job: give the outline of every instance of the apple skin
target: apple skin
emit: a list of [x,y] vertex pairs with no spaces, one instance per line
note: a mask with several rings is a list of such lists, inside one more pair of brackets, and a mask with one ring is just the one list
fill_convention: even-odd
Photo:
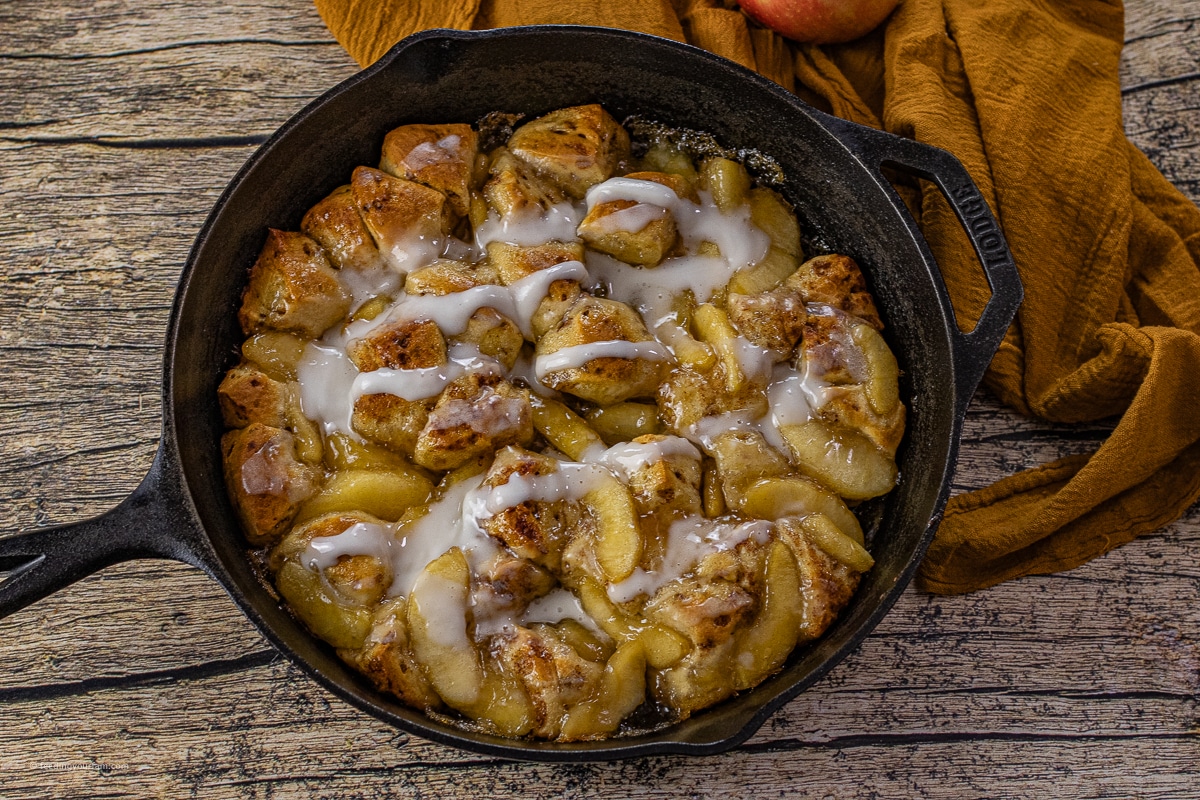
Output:
[[740,7],[752,19],[790,39],[798,41],[822,44],[845,42],[861,37],[879,25],[899,5],[900,0],[740,0]]

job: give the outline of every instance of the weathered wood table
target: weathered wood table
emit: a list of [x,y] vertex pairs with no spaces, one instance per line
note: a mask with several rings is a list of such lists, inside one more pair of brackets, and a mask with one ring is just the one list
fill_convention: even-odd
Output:
[[[1000,797],[1198,797],[1200,788],[1200,507],[1181,521],[1068,574],[1018,581],[970,596],[943,598],[908,592],[860,649],[732,753],[708,758],[657,757],[607,765],[563,766],[506,763],[445,748],[393,730],[335,699],[278,656],[217,586],[195,569],[162,561],[114,566],[0,623],[0,795],[265,797],[325,795],[387,797],[795,796]],[[356,70],[306,0],[243,0],[239,3],[6,0],[0,7],[0,432],[0,535],[99,514],[126,496],[148,468],[160,430],[160,357],[174,285],[195,234],[222,188],[259,142],[310,99]],[[1193,200],[1200,199],[1200,0],[1133,0],[1128,15],[1123,79],[1128,133]],[[1107,428],[1053,426],[1022,419],[981,394],[969,417],[955,489],[977,488],[1018,469],[1096,447]]]

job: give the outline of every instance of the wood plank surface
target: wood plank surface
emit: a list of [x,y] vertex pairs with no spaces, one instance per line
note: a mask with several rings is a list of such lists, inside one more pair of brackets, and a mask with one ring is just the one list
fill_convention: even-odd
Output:
[[[1200,792],[1200,506],[1181,520],[1073,572],[1018,581],[959,598],[907,593],[858,650],[731,753],[707,758],[660,757],[592,765],[513,764],[445,748],[386,726],[330,696],[274,652],[218,586],[192,567],[146,560],[111,567],[0,622],[0,797],[370,797],[425,798],[542,797],[1092,797],[1195,798]],[[129,494],[149,466],[159,434],[162,344],[176,280],[195,235],[222,188],[259,142],[308,101],[357,69],[331,38],[308,0],[244,0],[238,3],[8,0],[0,6],[0,351],[5,365],[0,405],[0,535],[99,515]],[[1131,0],[1122,78],[1128,134],[1190,199],[1200,200],[1200,0]],[[1020,418],[982,392],[968,417],[954,491],[976,489],[1014,471],[1097,447],[1112,425],[1060,426]]]

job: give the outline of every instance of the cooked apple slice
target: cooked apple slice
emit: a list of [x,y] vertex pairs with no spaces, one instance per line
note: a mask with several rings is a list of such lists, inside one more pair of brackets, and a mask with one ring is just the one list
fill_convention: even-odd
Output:
[[321,576],[293,561],[286,561],[276,576],[276,586],[292,610],[314,634],[336,648],[355,649],[361,647],[372,627],[372,615],[369,610],[359,607],[350,607],[339,603],[323,588]]
[[448,705],[467,714],[477,704],[484,688],[485,675],[482,662],[468,632],[467,618],[470,572],[466,559],[460,549],[452,548],[426,566],[416,580],[408,600],[407,619],[413,652],[434,689]]
[[865,324],[855,325],[852,331],[852,340],[863,352],[867,365],[868,378],[864,385],[865,391],[872,409],[876,414],[889,415],[899,403],[898,375],[899,371],[895,356],[882,337],[873,327]]
[[863,541],[863,533],[858,519],[840,498],[807,478],[798,475],[776,478],[767,478],[756,483],[744,492],[743,501],[739,509],[743,513],[756,518],[774,520],[786,517],[799,517],[812,513],[820,513],[831,519],[846,536],[861,545]]
[[581,578],[576,590],[584,610],[607,635],[619,642],[641,641],[648,664],[657,669],[664,669],[674,664],[686,655],[690,648],[686,639],[680,634],[664,627],[635,619],[624,613],[611,602],[602,586],[591,579]]
[[895,462],[879,449],[864,435],[848,428],[836,427],[818,419],[813,419],[799,425],[780,427],[780,433],[787,442],[798,465],[803,472],[829,487],[843,497],[858,500],[879,496],[891,490],[896,483],[897,473]]
[[585,494],[583,501],[593,512],[597,520],[594,549],[597,564],[607,580],[617,582],[629,577],[642,558],[644,543],[633,499],[627,487],[614,476],[606,474],[598,478],[596,484]]
[[593,696],[570,709],[562,730],[561,739],[571,741],[600,738],[615,731],[622,721],[645,701],[647,659],[642,642],[637,639],[620,645],[609,660]]
[[738,636],[739,655],[733,660],[735,672],[735,688],[740,690],[755,686],[781,666],[798,641],[804,598],[795,558],[790,549],[782,541],[775,541],[770,546],[765,569],[765,592],[763,606],[754,624]]
[[407,509],[426,503],[432,492],[433,484],[423,473],[411,467],[398,466],[390,469],[349,469],[335,473],[322,490],[302,507],[297,518],[302,521],[333,512],[363,511],[384,520],[394,521],[399,519]]
[[821,513],[813,513],[803,518],[801,522],[802,528],[812,541],[826,553],[857,572],[865,572],[871,569],[874,564],[874,559],[864,547],[850,537],[829,517]]

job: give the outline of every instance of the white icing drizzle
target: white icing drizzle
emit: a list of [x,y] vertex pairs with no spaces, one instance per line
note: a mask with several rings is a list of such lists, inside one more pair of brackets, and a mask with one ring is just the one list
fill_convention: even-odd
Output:
[[627,481],[631,475],[644,466],[665,460],[672,456],[682,456],[700,461],[701,455],[694,445],[686,439],[676,436],[665,436],[646,442],[623,442],[597,452],[588,452],[583,455],[583,460],[588,462],[602,464]]
[[373,320],[361,320],[346,326],[344,337],[348,342],[363,337],[384,325],[401,322],[434,321],[445,336],[455,336],[466,330],[470,318],[481,308],[492,308],[515,322],[527,339],[533,340],[531,319],[554,281],[564,279],[585,283],[590,280],[583,262],[567,261],[534,273],[507,286],[486,284],[447,294],[402,295]]
[[608,291],[608,297],[628,304],[640,311],[648,327],[653,330],[670,314],[674,298],[688,290],[692,291],[698,302],[707,302],[717,290],[726,285],[736,268],[731,267],[725,259],[712,256],[684,256],[667,259],[658,266],[650,269],[637,268],[604,254],[589,250],[584,254],[588,270]]
[[655,340],[632,342],[625,340],[612,340],[564,347],[551,353],[537,356],[535,362],[535,372],[539,381],[551,373],[566,369],[580,367],[594,359],[607,357],[629,359],[643,359],[655,361],[670,360],[672,355],[661,343]]
[[402,275],[431,263],[441,256],[447,244],[446,237],[417,235],[405,235],[394,239],[390,237],[382,238],[379,242],[379,249],[390,267]]
[[445,336],[455,336],[465,331],[472,315],[482,308],[489,307],[511,318],[516,316],[515,307],[511,293],[504,286],[486,284],[445,295],[406,295],[393,305],[387,313],[388,321],[404,321],[409,322],[434,321]]
[[325,570],[334,565],[343,557],[350,557],[364,555],[374,557],[387,567],[391,566],[393,539],[387,525],[358,522],[336,535],[315,537],[310,541],[301,558],[302,564],[312,570]]
[[514,307],[514,320],[527,340],[533,341],[532,319],[540,303],[546,296],[552,283],[558,280],[573,280],[585,285],[591,282],[587,269],[583,263],[578,261],[567,261],[533,273],[515,282],[508,287]]
[[753,383],[765,383],[771,378],[774,364],[786,357],[786,355],[754,344],[739,334],[733,340],[734,354],[743,375]]
[[626,200],[667,209],[673,216],[684,247],[690,252],[695,252],[702,242],[708,241],[717,245],[723,257],[732,268],[732,272],[757,263],[767,254],[770,246],[770,237],[750,222],[750,210],[747,203],[726,213],[719,209],[708,192],[699,192],[699,204],[679,197],[668,187],[654,182],[617,176],[590,188],[585,196],[589,212],[596,204],[618,200]]
[[803,369],[798,372],[786,365],[779,365],[775,368],[772,381],[767,390],[767,395],[772,424],[775,428],[801,424],[813,418],[818,410],[828,401],[830,385],[814,376],[810,368],[811,364],[807,360],[803,362]]
[[454,547],[462,550],[473,570],[499,552],[500,546],[482,530],[471,510],[484,477],[480,476],[457,483],[448,489],[442,497],[428,506],[426,514],[409,523],[355,523],[337,536],[313,538],[300,557],[301,563],[308,568],[324,570],[337,563],[340,558],[361,555],[375,556],[386,566],[393,578],[387,594],[392,597],[407,596],[426,565]]
[[559,587],[530,604],[522,616],[521,625],[541,622],[555,624],[567,619],[576,621],[594,633],[603,635],[598,625],[584,610],[580,601],[573,593],[563,588]]
[[799,373],[787,364],[774,365],[766,391],[768,409],[766,413],[756,416],[747,410],[736,410],[701,418],[681,432],[690,441],[711,452],[716,438],[722,434],[733,431],[759,432],[769,444],[786,456],[791,452],[780,432],[780,427],[801,424],[813,418],[829,397],[830,385],[814,376],[804,361]]
[[310,341],[305,347],[297,367],[297,377],[300,390],[301,409],[305,416],[319,423],[327,436],[338,432],[353,435],[351,424],[354,403],[353,388],[359,372],[342,348]]
[[536,206],[501,217],[493,211],[486,220],[475,232],[476,245],[482,252],[490,242],[504,242],[521,246],[538,246],[552,241],[573,242],[578,240],[576,230],[582,215],[579,208],[570,203],[558,203],[544,210]]
[[376,394],[388,394],[412,401],[428,399],[437,396],[448,384],[468,374],[478,374],[488,376],[504,376],[504,369],[500,363],[479,353],[477,349],[469,345],[460,344],[450,347],[446,364],[435,367],[411,369],[397,369],[385,368],[358,374],[354,379],[349,394],[351,407],[362,396]]
[[604,468],[596,465],[562,461],[555,472],[543,475],[511,475],[503,485],[492,487],[482,502],[475,506],[474,511],[477,519],[485,520],[505,510],[529,501],[540,502],[578,501],[592,491],[605,476]]
[[561,397],[560,393],[543,385],[538,379],[535,366],[535,359],[529,347],[525,347],[519,354],[513,367],[509,372],[509,379],[514,382],[522,383],[532,392],[543,397],[553,398],[557,399]]
[[637,233],[653,222],[666,218],[669,213],[668,209],[659,206],[642,203],[638,203],[632,206],[618,210],[594,220],[589,224],[592,229],[603,234],[609,234],[619,232]]
[[504,396],[496,392],[494,387],[486,386],[477,397],[470,399],[452,398],[445,401],[445,412],[440,421],[436,416],[430,418],[427,424],[427,430],[441,430],[447,427],[455,427],[465,422],[470,429],[486,437],[493,437],[511,430],[520,423],[522,416],[527,416],[528,403],[522,398]]
[[[471,644],[466,621],[466,605],[462,596],[464,588],[456,582],[435,574],[424,574],[419,577],[421,584],[421,610],[426,621],[426,633],[436,644],[463,652],[470,652]],[[478,688],[471,690],[477,694]]]
[[773,527],[773,522],[763,520],[735,523],[698,517],[689,517],[675,521],[669,528],[665,552],[657,569],[646,570],[639,567],[625,580],[607,585],[607,594],[613,602],[621,603],[630,601],[641,595],[652,596],[665,585],[683,577],[693,570],[700,561],[709,554],[732,549],[750,537],[760,544],[767,542]]
[[366,302],[379,295],[392,295],[400,289],[404,276],[387,267],[380,258],[380,263],[364,269],[344,267],[338,271],[338,279],[351,295],[352,299],[351,312],[355,311]]
[[483,640],[490,636],[514,632],[517,626],[528,626],[534,623],[556,624],[568,619],[576,621],[603,640],[609,638],[583,608],[579,599],[567,589],[559,587],[529,604],[524,612],[519,612],[511,606],[482,600],[477,593],[472,596],[476,640]]
[[722,434],[730,432],[757,432],[762,434],[771,445],[787,453],[786,446],[781,436],[768,422],[765,415],[755,416],[748,410],[737,410],[704,417],[687,427],[682,433],[689,440],[711,453],[716,439]]

